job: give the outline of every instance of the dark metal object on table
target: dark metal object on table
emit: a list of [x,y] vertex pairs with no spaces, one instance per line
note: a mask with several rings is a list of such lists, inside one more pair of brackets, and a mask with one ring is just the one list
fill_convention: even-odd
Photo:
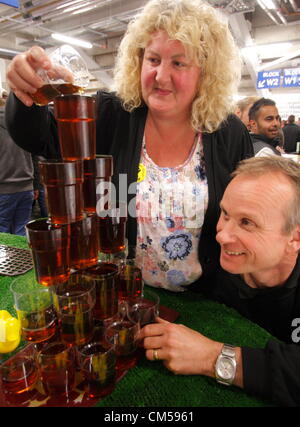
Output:
[[20,275],[18,274],[23,274],[33,268],[33,265],[31,251],[27,249],[22,249],[5,245],[0,245],[0,275],[11,276]]

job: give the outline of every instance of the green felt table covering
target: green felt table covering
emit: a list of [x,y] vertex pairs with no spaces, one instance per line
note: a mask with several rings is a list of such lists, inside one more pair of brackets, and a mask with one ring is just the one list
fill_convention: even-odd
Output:
[[[151,362],[142,358],[137,366],[130,370],[118,384],[112,394],[99,401],[96,406],[105,407],[200,407],[219,406],[223,407],[272,406],[270,403],[248,395],[242,390],[236,387],[228,387],[217,384],[214,379],[200,376],[187,376],[175,375],[166,369],[161,362]],[[221,304],[205,299],[200,295],[188,291],[183,293],[173,293],[163,290],[157,290],[162,304],[177,311],[181,314],[176,322],[183,324],[202,333],[212,339],[240,346],[246,346],[263,348],[271,335],[257,325],[242,317],[235,311]],[[15,315],[12,297],[9,287],[14,277],[0,276],[0,309],[5,309]],[[28,248],[27,242],[23,237],[0,233],[0,243],[21,248]],[[34,275],[34,271],[32,270],[23,275]]]

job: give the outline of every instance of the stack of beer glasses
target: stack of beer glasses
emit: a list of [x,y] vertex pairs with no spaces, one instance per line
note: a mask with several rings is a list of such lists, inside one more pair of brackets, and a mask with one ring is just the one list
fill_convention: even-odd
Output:
[[[112,263],[98,262],[98,252],[102,247],[108,253],[125,252],[125,229],[126,219],[120,218],[119,206],[112,208],[110,185],[113,171],[113,156],[96,156],[95,123],[96,111],[95,98],[76,94],[57,97],[54,101],[54,111],[58,126],[59,141],[62,159],[44,160],[39,163],[41,178],[44,184],[49,216],[29,222],[26,227],[27,238],[32,251],[37,282],[43,286],[37,292],[48,291],[46,295],[51,294],[59,326],[56,330],[60,332],[51,339],[50,333],[40,333],[30,334],[24,329],[23,337],[32,342],[45,342],[39,346],[37,360],[41,377],[45,390],[52,394],[68,393],[74,386],[74,364],[78,363],[89,385],[87,389],[91,395],[95,396],[98,384],[98,390],[101,395],[113,387],[116,370],[116,353],[115,342],[107,339],[104,331],[100,341],[94,333],[99,334],[99,325],[106,326],[118,317],[118,289],[120,266]],[[60,359],[65,362],[65,375],[56,373]],[[87,372],[87,359],[95,361],[92,372]],[[100,216],[97,215],[97,204],[99,207]],[[50,326],[45,324],[45,328],[50,331]],[[44,310],[52,311],[45,305]]]

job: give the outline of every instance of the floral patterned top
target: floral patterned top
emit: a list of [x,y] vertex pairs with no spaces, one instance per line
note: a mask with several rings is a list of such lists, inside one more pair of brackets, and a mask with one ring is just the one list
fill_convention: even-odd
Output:
[[202,269],[198,257],[198,244],[208,202],[208,191],[203,152],[201,133],[197,133],[195,142],[188,158],[182,165],[170,168],[157,166],[148,155],[144,139],[139,168],[136,203],[137,221],[137,238],[136,259],[143,271],[143,279],[148,285],[165,288],[173,291],[180,292],[186,290],[184,287],[196,281],[202,274]]

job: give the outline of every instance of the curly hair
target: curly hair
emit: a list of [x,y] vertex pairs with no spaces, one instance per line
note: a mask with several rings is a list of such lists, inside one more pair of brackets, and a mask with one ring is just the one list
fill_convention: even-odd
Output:
[[150,0],[141,12],[129,24],[126,32],[120,44],[116,61],[114,73],[114,88],[124,107],[127,111],[131,111],[143,104],[140,76],[144,51],[150,40],[153,33],[162,30],[166,31],[171,40],[176,40],[182,42],[188,54],[201,69],[201,75],[197,92],[191,108],[191,125],[196,131],[201,130],[207,132],[214,132],[233,110],[234,106],[233,95],[236,94],[241,72],[241,63],[239,54],[228,26],[213,7],[201,0]]

